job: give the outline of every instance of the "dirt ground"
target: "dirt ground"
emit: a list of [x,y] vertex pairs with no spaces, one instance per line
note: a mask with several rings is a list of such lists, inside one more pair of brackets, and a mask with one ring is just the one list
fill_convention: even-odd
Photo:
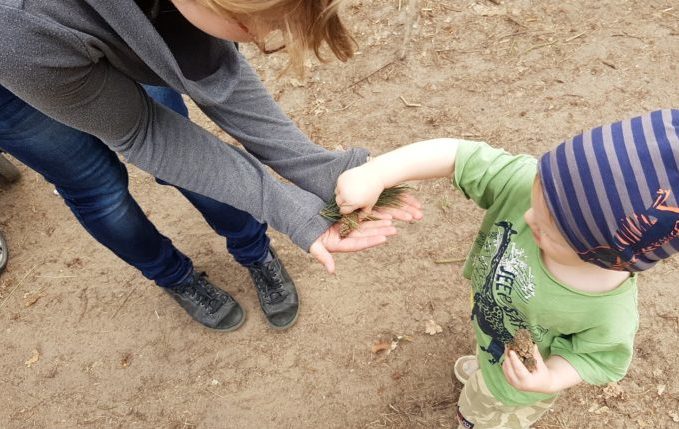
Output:
[[[224,243],[176,191],[156,184],[150,176],[130,166],[132,192],[157,227],[246,307],[249,319],[239,331],[222,335],[195,324],[160,290],[89,237],[43,178],[24,168],[20,183],[0,189],[0,226],[10,242],[10,263],[0,278],[0,354],[0,427],[191,428],[451,428],[460,383],[450,381],[450,368],[456,357],[474,350],[469,320],[468,284],[460,274],[461,262],[476,232],[482,212],[440,180],[418,184],[417,195],[425,205],[425,221],[400,227],[400,234],[385,246],[360,254],[337,256],[339,274],[332,276],[280,234],[273,232],[274,242],[298,286],[302,302],[300,321],[286,333],[268,329],[246,272],[226,254]],[[345,9],[345,21],[354,29],[361,52],[347,63],[310,64],[306,77],[280,76],[285,56],[265,57],[246,47],[247,54],[281,105],[317,143],[329,148],[363,146],[377,154],[420,139],[445,136],[484,140],[512,151],[538,154],[585,128],[662,107],[676,107],[679,96],[675,59],[679,57],[679,4],[670,0],[598,1],[353,0]],[[626,379],[611,387],[577,386],[563,395],[536,428],[679,428],[678,309],[679,258],[660,265],[640,278],[639,306],[641,321],[632,366]],[[391,353],[372,353],[376,343],[402,336]],[[424,332],[430,319],[443,329],[432,336]],[[221,134],[194,109],[192,119]]]

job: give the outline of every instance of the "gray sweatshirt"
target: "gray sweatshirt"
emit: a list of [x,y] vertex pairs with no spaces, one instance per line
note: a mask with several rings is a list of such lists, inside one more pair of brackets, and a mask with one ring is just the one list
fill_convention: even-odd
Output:
[[[288,235],[294,243],[306,250],[331,224],[317,214],[327,200],[332,198],[337,177],[345,170],[365,162],[368,151],[355,149],[344,152],[332,152],[313,144],[278,107],[253,71],[231,42],[216,39],[195,28],[179,15],[154,27],[133,0],[0,0],[0,84],[37,109],[63,123],[98,137],[113,150],[120,153],[131,163],[163,180],[249,212],[257,219]],[[156,103],[147,95],[139,83],[168,86],[190,97],[206,115],[243,145],[246,152],[228,145],[191,121]],[[267,173],[264,163],[295,185],[282,183]]]

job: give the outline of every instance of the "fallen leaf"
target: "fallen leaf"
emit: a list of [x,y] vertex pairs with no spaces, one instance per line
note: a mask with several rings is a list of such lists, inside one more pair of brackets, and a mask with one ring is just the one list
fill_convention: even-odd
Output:
[[386,350],[390,350],[391,346],[391,342],[386,340],[378,340],[373,344],[372,349],[371,348],[373,354],[377,354]]
[[666,389],[666,385],[662,384],[661,384],[657,386],[657,394],[660,396],[664,393]]
[[25,361],[25,365],[30,368],[31,367],[39,361],[40,357],[40,353],[36,350],[34,348],[32,356],[27,360]]
[[126,368],[130,366],[133,357],[131,352],[130,354],[129,352],[123,355],[120,361],[120,364],[122,368]]
[[392,372],[391,378],[396,381],[400,380],[402,378],[403,374],[399,371],[398,370],[393,373]]
[[594,411],[594,414],[601,414],[609,411],[609,408],[607,406],[603,406]]
[[443,328],[439,325],[433,320],[430,319],[425,322],[425,333],[429,334],[430,335],[434,335],[442,332]]
[[83,265],[83,261],[78,257],[77,257],[66,263],[66,266],[69,268],[81,268]]
[[603,390],[605,399],[606,398],[619,398],[623,396],[624,395],[624,391],[622,387],[618,384],[614,382],[610,382]]
[[379,354],[385,352],[382,356],[383,357],[387,356],[401,344],[401,342],[412,342],[413,338],[407,335],[392,335],[390,339],[386,339],[383,337],[375,341],[371,349],[373,354]]

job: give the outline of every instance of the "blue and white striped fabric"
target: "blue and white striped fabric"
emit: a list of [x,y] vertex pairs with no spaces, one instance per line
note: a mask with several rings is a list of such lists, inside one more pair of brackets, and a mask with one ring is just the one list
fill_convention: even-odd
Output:
[[643,271],[679,250],[679,110],[659,110],[645,115],[595,128],[561,144],[540,158],[538,168],[548,206],[562,234],[584,260],[606,268],[631,271]]

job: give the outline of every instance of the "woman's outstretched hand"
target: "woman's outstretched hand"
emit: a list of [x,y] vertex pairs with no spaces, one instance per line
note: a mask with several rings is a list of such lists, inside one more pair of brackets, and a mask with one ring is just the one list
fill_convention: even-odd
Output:
[[404,193],[400,198],[400,207],[388,207],[374,208],[370,216],[381,218],[379,217],[387,216],[392,219],[409,222],[422,220],[423,216],[423,213],[421,204],[414,196],[409,193]]
[[397,231],[390,219],[393,216],[389,214],[384,214],[385,219],[361,222],[359,228],[353,231],[344,238],[340,238],[339,228],[339,224],[334,224],[315,241],[310,247],[309,252],[322,264],[323,264],[329,273],[335,273],[335,263],[331,253],[338,253],[353,252],[362,250],[377,246],[386,242],[388,236],[396,235]]

